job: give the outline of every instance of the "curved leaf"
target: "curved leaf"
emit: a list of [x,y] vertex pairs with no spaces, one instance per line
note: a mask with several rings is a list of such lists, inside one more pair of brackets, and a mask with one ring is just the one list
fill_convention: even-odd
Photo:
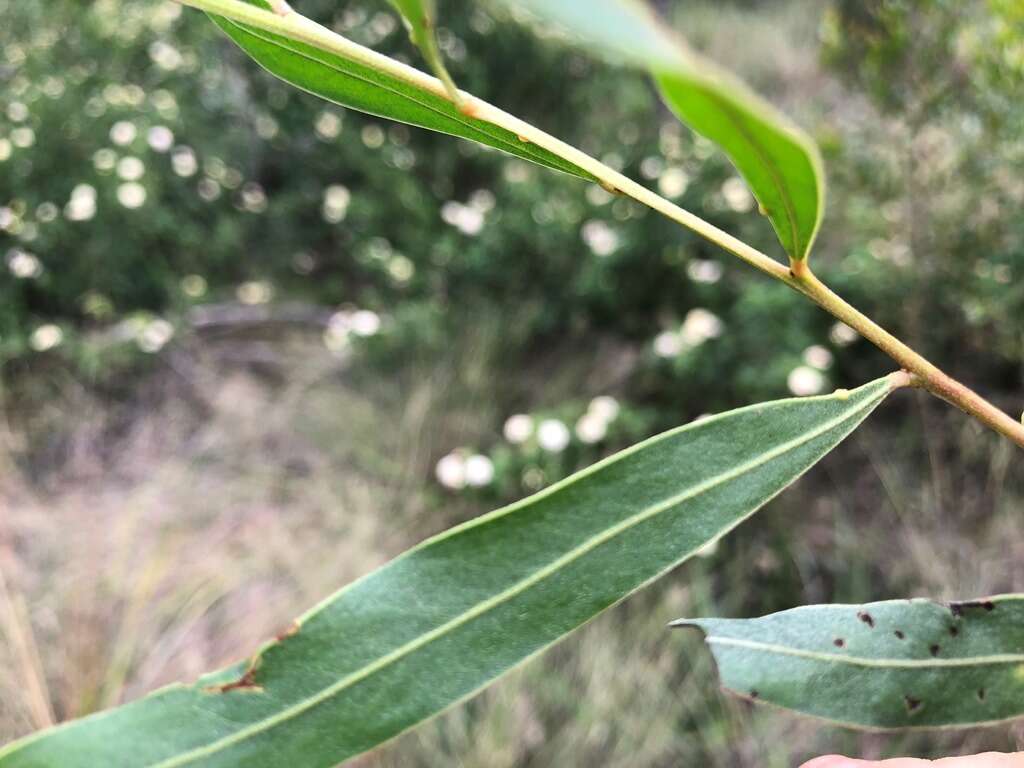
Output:
[[[299,88],[345,107],[475,141],[529,161],[590,180],[593,176],[572,163],[521,139],[514,133],[465,113],[442,91],[430,88],[414,75],[420,74],[408,67],[408,77],[402,77],[374,66],[368,50],[352,44],[352,55],[348,57],[327,51],[310,44],[211,14],[211,19],[237,44],[258,63],[274,75]],[[271,9],[267,0],[245,0],[246,4],[265,10]]]
[[735,77],[694,52],[658,21],[645,5],[635,0],[503,0],[508,5],[526,8],[538,16],[555,22],[571,35],[594,48],[650,70],[667,105],[683,122],[721,147],[746,180],[774,228],[785,251],[793,259],[805,259],[816,236],[824,210],[824,175],[817,146],[804,132]]
[[962,727],[1024,717],[1024,595],[1006,595],[974,601],[944,604],[926,600],[898,600],[859,605],[806,606],[751,620],[705,619],[681,620],[674,625],[700,627],[715,657],[724,686],[737,694],[853,727],[879,728]]
[[734,528],[826,454],[887,396],[894,384],[885,378],[849,392],[762,404],[737,410],[662,434],[603,461],[527,499],[457,527],[427,541],[341,591],[299,619],[292,632],[265,646],[250,660],[186,686],[172,686],[132,704],[51,730],[0,750],[0,768],[126,766],[316,767],[330,766],[373,747],[472,694]]

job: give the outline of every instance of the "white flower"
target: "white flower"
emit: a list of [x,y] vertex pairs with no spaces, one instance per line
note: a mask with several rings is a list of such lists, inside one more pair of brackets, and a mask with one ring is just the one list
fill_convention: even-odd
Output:
[[847,346],[857,341],[860,337],[857,331],[842,322],[837,322],[832,327],[829,334],[830,340],[838,346]]
[[531,416],[524,414],[515,414],[507,419],[503,428],[503,433],[507,441],[512,444],[521,444],[527,441],[533,433],[534,429],[534,423]]
[[33,128],[22,126],[14,129],[10,133],[10,140],[14,146],[23,149],[31,147],[35,142],[35,133]]
[[722,276],[723,270],[722,264],[716,260],[708,259],[692,259],[687,265],[687,275],[692,281],[697,283],[712,284],[718,282]]
[[141,350],[148,353],[155,353],[162,349],[173,336],[175,330],[172,324],[163,319],[155,319],[144,326],[137,336],[136,341]]
[[20,249],[13,249],[7,253],[7,263],[11,274],[20,279],[33,279],[38,277],[42,274],[43,268],[40,260],[35,255]]
[[93,218],[96,212],[96,189],[89,184],[78,184],[72,191],[69,201],[64,210],[65,217],[72,221],[84,221]]
[[253,213],[260,213],[266,210],[267,206],[267,197],[265,192],[261,185],[255,182],[248,182],[242,186],[241,195],[241,199],[244,209]]
[[178,68],[183,62],[183,58],[179,51],[169,44],[163,41],[154,41],[149,47],[148,52],[152,61],[159,67],[168,71],[172,71]]
[[654,338],[653,348],[656,355],[663,358],[669,358],[678,356],[683,350],[683,343],[679,333],[672,331],[664,331]]
[[351,200],[351,192],[344,186],[339,184],[335,184],[327,187],[324,192],[322,211],[323,218],[330,223],[337,223],[343,220],[347,214],[347,210]]
[[370,310],[363,310],[354,311],[349,320],[351,331],[355,334],[362,337],[369,337],[378,333],[381,325],[381,320],[378,314]]
[[604,221],[595,219],[585,222],[581,229],[581,237],[585,243],[595,255],[603,257],[613,254],[619,245],[619,234]]
[[117,162],[117,155],[115,151],[109,148],[103,148],[96,151],[93,156],[94,167],[101,172],[108,172],[114,169]]
[[29,341],[30,346],[35,350],[40,352],[49,350],[59,345],[63,339],[63,332],[59,326],[52,324],[45,324],[36,328],[31,335]]
[[374,149],[381,147],[384,143],[385,139],[385,135],[383,129],[377,125],[366,125],[361,132],[361,138],[365,146],[369,148]]
[[317,117],[314,124],[315,131],[318,137],[326,141],[336,138],[341,133],[342,123],[341,118],[335,113],[331,111],[323,111]]
[[680,168],[674,167],[666,170],[660,175],[658,183],[659,190],[661,194],[667,197],[673,198],[684,194],[689,184],[689,177],[687,173]]
[[474,454],[465,460],[464,467],[464,475],[466,484],[472,487],[481,487],[489,485],[492,481],[494,477],[494,467],[491,459],[486,456],[478,454]]
[[273,293],[272,285],[265,281],[249,281],[239,285],[236,290],[236,296],[241,303],[249,305],[255,305],[264,304],[270,301]]
[[490,190],[484,189],[478,189],[470,195],[468,204],[472,208],[485,214],[495,207],[496,201],[494,194]]
[[440,484],[449,489],[458,490],[466,486],[466,462],[460,454],[453,452],[441,458],[437,463],[435,469],[435,475]]
[[818,394],[823,390],[826,384],[825,377],[817,370],[808,366],[799,366],[791,371],[787,379],[788,388],[794,395],[803,396]]
[[136,181],[144,175],[145,171],[145,165],[138,157],[128,156],[117,162],[117,174],[123,181]]
[[580,441],[586,444],[591,444],[599,442],[606,436],[608,423],[602,416],[589,410],[577,421],[575,429],[576,434]]
[[135,209],[140,207],[145,203],[147,195],[146,189],[140,184],[136,182],[128,182],[120,185],[117,189],[117,197],[122,206],[129,209]]
[[184,146],[180,146],[173,149],[171,156],[171,163],[174,173],[182,177],[189,177],[195,174],[198,169],[198,164],[196,156],[194,152],[190,147]]
[[613,396],[603,395],[592,399],[588,407],[588,411],[598,416],[608,422],[613,421],[618,415],[620,410],[620,406],[618,402]]
[[738,177],[732,177],[723,183],[721,190],[723,196],[730,209],[737,212],[746,212],[751,210],[754,205],[754,199],[744,181]]
[[135,125],[127,121],[118,121],[112,127],[109,134],[111,141],[120,146],[124,146],[129,144],[135,139],[137,132]]
[[29,111],[27,107],[23,102],[13,101],[8,105],[7,112],[8,118],[13,122],[21,122],[28,118],[29,114]]
[[350,333],[348,327],[330,323],[323,333],[323,341],[328,350],[336,354],[342,354],[348,350],[350,346]]
[[189,274],[182,278],[181,283],[182,291],[188,296],[192,298],[198,298],[202,296],[206,293],[208,287],[207,282],[201,275],[195,274]]
[[147,143],[153,151],[160,153],[167,153],[171,148],[174,141],[174,135],[172,131],[165,126],[158,126],[151,127],[147,134]]
[[805,350],[803,354],[804,362],[809,366],[816,369],[824,371],[830,368],[833,362],[833,355],[828,349],[820,345],[812,345]]
[[571,437],[569,429],[562,421],[555,419],[546,419],[540,423],[537,433],[538,443],[542,449],[552,453],[558,453],[564,450],[569,444]]
[[684,320],[680,333],[684,345],[690,347],[699,345],[705,341],[720,336],[723,329],[723,325],[720,319],[710,311],[702,308],[696,308],[688,312]]
[[458,229],[464,234],[471,236],[479,234],[485,224],[485,213],[480,209],[454,201],[449,201],[443,204],[441,211],[441,217],[448,224]]

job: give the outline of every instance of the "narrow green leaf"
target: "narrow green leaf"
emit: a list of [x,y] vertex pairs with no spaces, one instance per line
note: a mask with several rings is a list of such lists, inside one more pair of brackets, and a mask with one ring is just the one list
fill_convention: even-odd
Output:
[[767,214],[787,254],[794,259],[806,259],[816,235],[824,212],[824,175],[817,146],[803,131],[734,76],[694,52],[658,21],[644,4],[635,0],[502,0],[510,6],[526,8],[539,17],[553,21],[572,36],[599,51],[651,70],[667,105],[683,122],[721,147],[746,180],[763,211]]
[[185,686],[168,687],[132,704],[51,730],[0,750],[0,768],[125,766],[328,767],[369,749],[467,697],[734,528],[826,454],[886,397],[893,385],[884,378],[847,393],[767,403],[737,410],[662,434],[607,459],[527,499],[450,530],[427,541],[342,590],[299,619],[294,632],[263,647],[253,659]]
[[[527,160],[586,179],[594,178],[588,172],[548,151],[522,140],[512,132],[466,114],[449,98],[426,87],[412,76],[402,77],[374,66],[364,54],[365,50],[353,44],[351,57],[325,51],[313,45],[210,14],[213,21],[237,44],[258,63],[274,75],[299,88],[345,107],[475,141]],[[264,10],[271,9],[267,0],[245,0],[248,4]]]
[[390,4],[401,14],[408,28],[412,41],[420,50],[425,60],[444,85],[449,97],[458,104],[460,99],[457,89],[445,66],[437,44],[435,29],[436,19],[436,4],[434,0],[389,0]]
[[681,620],[674,625],[700,627],[715,657],[724,686],[739,695],[791,709],[848,726],[878,729],[934,727],[965,727],[1024,717],[1024,595],[1006,595],[973,601],[945,604],[924,600],[898,600],[859,605],[806,606],[751,620],[705,619]]

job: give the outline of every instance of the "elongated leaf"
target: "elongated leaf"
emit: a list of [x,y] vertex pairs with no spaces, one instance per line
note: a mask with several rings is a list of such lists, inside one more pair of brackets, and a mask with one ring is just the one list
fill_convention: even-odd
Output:
[[185,686],[173,686],[127,706],[52,730],[0,751],[0,768],[125,766],[326,767],[371,748],[470,695],[735,527],[827,453],[886,397],[892,385],[885,378],[848,393],[763,404],[734,411],[663,434],[620,453],[529,498],[441,534],[344,589],[298,620],[294,632],[264,647],[253,659]]
[[859,605],[806,606],[751,620],[706,619],[682,620],[675,625],[700,627],[714,654],[724,686],[741,695],[854,727],[895,728],[972,726],[1024,716],[1024,595],[1004,595],[975,601],[945,604],[924,600],[898,600]]
[[458,91],[445,66],[437,44],[435,29],[436,19],[436,4],[434,0],[389,0],[392,6],[398,10],[407,24],[412,41],[420,50],[425,60],[444,85],[449,96],[454,101],[459,101]]
[[[593,179],[590,174],[568,161],[521,139],[512,132],[466,114],[447,96],[424,86],[410,71],[409,76],[400,76],[372,65],[372,52],[353,44],[351,57],[329,52],[310,44],[211,14],[213,21],[254,60],[277,77],[304,90],[345,107],[475,141],[527,160],[587,179]],[[266,0],[245,0],[248,4],[264,10],[270,7]],[[399,69],[404,65],[391,61]]]
[[787,254],[796,259],[806,258],[818,230],[824,210],[824,176],[817,146],[805,133],[736,78],[694,52],[661,25],[644,4],[635,0],[502,0],[512,7],[525,7],[542,18],[553,21],[571,35],[603,53],[609,53],[652,71],[666,104],[683,121],[722,148],[746,180],[774,228]]

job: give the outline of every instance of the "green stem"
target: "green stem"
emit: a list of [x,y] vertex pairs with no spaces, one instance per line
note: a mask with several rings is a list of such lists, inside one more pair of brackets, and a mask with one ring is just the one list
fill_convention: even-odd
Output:
[[604,186],[622,193],[658,212],[726,250],[755,268],[799,291],[835,317],[856,330],[910,373],[912,383],[949,402],[1024,448],[1024,424],[1012,418],[961,383],[953,379],[833,292],[814,276],[804,260],[794,261],[791,270],[758,250],[662,197],[572,146],[464,91],[449,92],[453,84],[445,84],[421,71],[359,45],[294,12],[276,14],[239,0],[177,0],[183,4],[270,32],[289,37],[333,54],[377,69],[437,95],[452,100],[463,113],[513,132],[523,141],[531,142],[588,172]]
[[1009,416],[965,385],[953,378],[838,296],[815,276],[804,262],[797,262],[785,282],[808,297],[825,310],[860,333],[912,375],[912,384],[924,389],[957,407],[1024,448],[1024,423]]

